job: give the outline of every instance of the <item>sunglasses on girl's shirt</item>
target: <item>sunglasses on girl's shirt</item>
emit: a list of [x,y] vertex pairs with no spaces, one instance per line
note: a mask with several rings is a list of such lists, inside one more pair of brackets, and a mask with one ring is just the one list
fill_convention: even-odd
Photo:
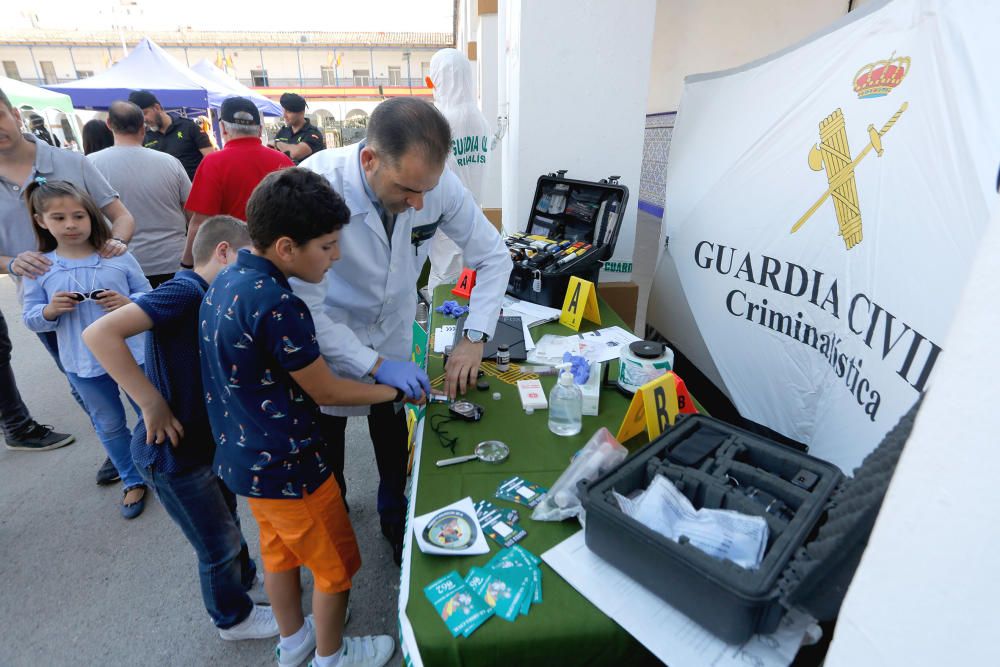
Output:
[[80,292],[70,292],[68,297],[78,302],[83,302],[87,300],[97,300],[108,290],[102,289],[97,289],[88,293]]

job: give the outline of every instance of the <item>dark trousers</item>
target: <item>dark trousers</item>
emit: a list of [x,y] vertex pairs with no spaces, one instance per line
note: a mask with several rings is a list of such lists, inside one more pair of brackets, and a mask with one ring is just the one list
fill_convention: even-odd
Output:
[[147,275],[145,276],[150,283],[152,288],[154,289],[164,282],[173,278],[175,274],[173,273],[169,273],[167,274],[163,274]]
[[155,492],[161,504],[194,548],[197,557],[203,602],[214,624],[219,628],[227,629],[245,620],[252,610],[253,603],[246,591],[252,587],[256,574],[256,565],[249,555],[247,545],[242,535],[235,496],[213,472],[211,466],[203,465],[190,470],[176,473],[163,473],[151,468],[141,470],[142,475]]
[[[65,375],[65,370],[62,365],[59,356],[57,333],[53,331],[48,332],[40,332],[36,334],[43,345],[53,358],[60,372]],[[90,417],[90,413],[79,394],[71,382],[69,385],[72,396],[87,416]]]
[[[383,523],[401,524],[405,521],[406,508],[405,487],[408,458],[406,421],[404,410],[395,411],[391,402],[372,406],[368,418],[369,432],[373,443],[380,480],[377,499],[377,510]],[[321,419],[321,428],[328,447],[328,457],[335,477],[346,497],[346,482],[344,475],[346,417],[323,415]]]
[[2,312],[0,312],[0,418],[4,435],[11,438],[27,427],[31,420],[30,414],[19,393],[11,364],[12,347],[6,322]]

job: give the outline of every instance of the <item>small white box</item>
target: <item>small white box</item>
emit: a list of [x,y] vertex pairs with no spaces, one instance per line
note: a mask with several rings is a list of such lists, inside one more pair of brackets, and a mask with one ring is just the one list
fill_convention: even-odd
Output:
[[548,406],[546,397],[540,380],[536,379],[517,380],[518,389],[523,409],[547,409]]
[[601,378],[602,364],[599,362],[595,362],[590,365],[590,371],[588,382],[583,385],[576,385],[581,389],[582,395],[582,414],[589,416],[597,416],[599,413],[599,403],[601,384]]

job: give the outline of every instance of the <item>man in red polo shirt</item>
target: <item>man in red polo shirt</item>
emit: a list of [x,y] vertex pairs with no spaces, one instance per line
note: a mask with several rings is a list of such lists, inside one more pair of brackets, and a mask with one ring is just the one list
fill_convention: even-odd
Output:
[[225,140],[224,149],[207,155],[198,167],[185,208],[193,214],[188,230],[187,243],[181,262],[181,267],[188,268],[193,263],[192,244],[199,227],[204,220],[214,215],[227,214],[242,220],[246,219],[245,206],[253,190],[268,173],[295,165],[286,155],[261,144],[261,120],[259,111],[251,101],[242,97],[230,97],[223,102],[220,113],[222,134]]

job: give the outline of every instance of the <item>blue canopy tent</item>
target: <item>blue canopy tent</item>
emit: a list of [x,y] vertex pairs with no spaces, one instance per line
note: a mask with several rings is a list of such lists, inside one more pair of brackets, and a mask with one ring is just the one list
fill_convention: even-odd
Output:
[[206,59],[205,58],[192,66],[191,70],[210,81],[218,87],[228,90],[230,94],[248,98],[255,104],[263,116],[281,116],[283,111],[277,103],[255,92],[230,76]]
[[74,107],[95,110],[107,110],[113,101],[127,99],[132,91],[141,89],[150,91],[156,96],[164,109],[179,110],[186,115],[205,113],[211,108],[220,106],[223,100],[234,95],[231,91],[194,72],[166,52],[147,37],[142,40],[128,55],[106,71],[92,77],[72,82],[43,86],[50,90],[68,95],[72,99]]

